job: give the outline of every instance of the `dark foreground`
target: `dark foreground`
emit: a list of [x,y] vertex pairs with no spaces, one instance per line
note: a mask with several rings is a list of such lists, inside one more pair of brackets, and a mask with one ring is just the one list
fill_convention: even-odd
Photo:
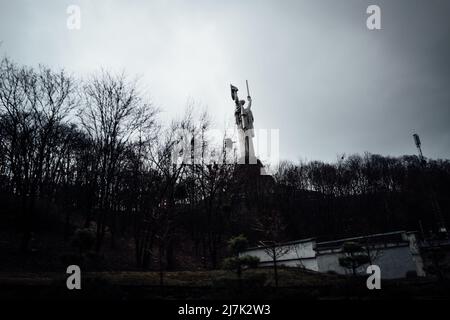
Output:
[[368,290],[366,286],[366,279],[314,273],[297,270],[286,269],[280,270],[278,289],[275,285],[272,270],[268,269],[245,271],[242,281],[238,281],[234,273],[224,271],[168,272],[164,274],[162,287],[160,281],[160,274],[156,272],[102,272],[82,273],[81,290],[68,290],[66,286],[66,276],[65,272],[57,273],[0,273],[0,299],[33,299],[42,300],[53,299],[70,300],[74,299],[89,300],[136,300],[149,299],[178,300],[278,300],[282,299],[301,300],[324,300],[357,299],[361,300],[380,299],[450,299],[450,286],[448,281],[439,281],[429,278],[420,278],[396,280],[382,280],[380,290]]

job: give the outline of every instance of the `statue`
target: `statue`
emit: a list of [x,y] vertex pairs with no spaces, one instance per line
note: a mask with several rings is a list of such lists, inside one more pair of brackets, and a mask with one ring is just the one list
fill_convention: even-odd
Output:
[[247,88],[247,92],[248,108],[244,107],[245,103],[245,100],[239,100],[237,93],[239,89],[231,84],[231,96],[235,103],[235,120],[238,131],[239,139],[239,145],[241,153],[241,159],[243,158],[245,160],[244,164],[256,164],[256,158],[254,152],[253,142],[252,139],[254,136],[254,128],[253,124],[254,120],[253,115],[251,110],[252,100],[249,91],[248,86],[248,82],[246,81]]
[[[253,124],[254,120],[253,115],[251,109],[252,101],[251,97],[248,92],[247,100],[248,98],[248,107],[246,108],[244,107],[245,103],[245,100],[239,100],[237,93],[238,89],[235,86],[231,85],[232,98],[235,102],[236,106],[235,113],[235,120],[239,130],[240,129],[246,131],[254,129]],[[254,136],[253,130],[251,134],[253,138]],[[248,82],[247,84],[247,91],[248,89]]]

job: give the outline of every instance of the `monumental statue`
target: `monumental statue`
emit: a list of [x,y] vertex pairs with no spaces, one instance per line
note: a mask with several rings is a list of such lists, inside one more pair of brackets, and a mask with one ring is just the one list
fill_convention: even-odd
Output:
[[248,81],[246,81],[247,89],[247,95],[248,105],[249,106],[245,107],[245,100],[240,100],[238,96],[238,88],[232,85],[231,86],[231,96],[235,104],[235,121],[237,128],[239,140],[240,159],[239,160],[240,163],[251,164],[256,164],[257,160],[255,156],[254,148],[253,144],[254,130],[253,124],[254,120],[251,108],[252,104],[252,100],[249,91],[248,85]]

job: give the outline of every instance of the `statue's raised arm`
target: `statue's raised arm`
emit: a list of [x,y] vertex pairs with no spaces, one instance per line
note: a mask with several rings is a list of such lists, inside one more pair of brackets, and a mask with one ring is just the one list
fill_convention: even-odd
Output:
[[242,101],[239,100],[237,92],[238,92],[238,88],[230,84],[231,91],[231,95],[232,99],[235,103],[236,108],[235,109],[235,121],[238,128],[242,128],[242,122],[243,106]]

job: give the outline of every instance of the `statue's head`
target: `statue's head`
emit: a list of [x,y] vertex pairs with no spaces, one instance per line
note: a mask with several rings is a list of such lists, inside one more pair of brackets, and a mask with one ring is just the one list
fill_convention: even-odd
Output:
[[245,104],[245,100],[241,100],[239,101],[241,106],[243,106]]

